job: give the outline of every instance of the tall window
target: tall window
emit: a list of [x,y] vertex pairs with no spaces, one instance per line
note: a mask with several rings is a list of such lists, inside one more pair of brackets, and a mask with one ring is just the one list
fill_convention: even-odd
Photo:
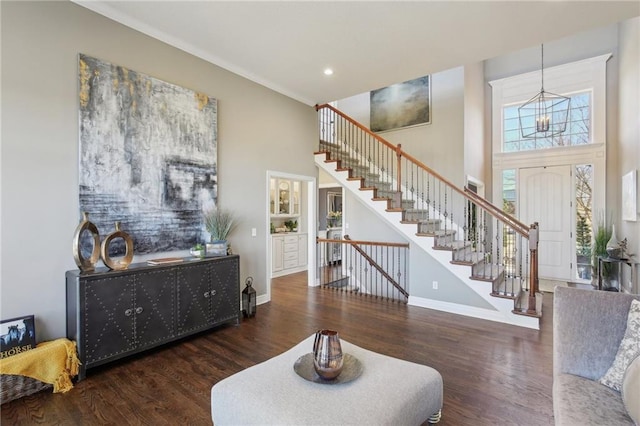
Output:
[[503,203],[502,207],[504,212],[514,216],[516,212],[516,169],[508,169],[502,171],[502,181],[503,195],[502,197]]
[[567,129],[564,133],[551,137],[546,138],[524,139],[523,140],[518,113],[518,108],[523,104],[516,104],[508,105],[503,107],[503,152],[513,152],[551,148],[553,147],[583,145],[592,143],[591,130],[591,100],[592,96],[591,91],[587,91],[569,95],[571,102],[570,112],[567,125]]
[[576,278],[586,279],[590,279],[592,274],[591,265],[591,260],[592,252],[591,248],[592,238],[592,209],[593,187],[593,166],[589,164],[575,166],[575,188],[576,206],[575,210],[576,218],[575,224],[576,264]]

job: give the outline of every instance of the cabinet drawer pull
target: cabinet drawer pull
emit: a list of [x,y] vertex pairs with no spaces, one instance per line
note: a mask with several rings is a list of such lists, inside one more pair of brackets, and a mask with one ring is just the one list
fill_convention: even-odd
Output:
[[210,292],[208,291],[204,293],[204,297],[207,298],[210,296]]
[[141,314],[143,312],[143,308],[141,307],[137,307],[135,311],[137,315],[138,314]]
[[125,316],[131,316],[133,314],[133,310],[132,309],[128,309],[126,310],[125,311]]

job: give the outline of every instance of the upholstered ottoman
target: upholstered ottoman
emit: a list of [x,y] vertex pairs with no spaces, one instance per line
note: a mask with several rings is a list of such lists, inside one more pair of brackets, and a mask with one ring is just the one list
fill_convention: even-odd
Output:
[[299,376],[292,367],[298,358],[312,351],[314,336],[310,336],[296,346],[280,355],[228,377],[213,386],[211,396],[212,417],[215,426],[234,425],[419,425],[425,422],[436,423],[440,420],[440,412],[443,401],[443,383],[441,375],[433,368],[382,355],[359,347],[341,339],[343,353],[352,355],[359,360],[363,367],[362,374],[353,381],[337,384],[314,383]]

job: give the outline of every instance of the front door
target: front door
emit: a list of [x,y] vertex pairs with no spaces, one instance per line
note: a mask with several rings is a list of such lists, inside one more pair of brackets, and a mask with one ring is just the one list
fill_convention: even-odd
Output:
[[538,251],[539,269],[539,277],[552,280],[565,281],[571,280],[571,217],[573,210],[571,202],[571,166],[555,166],[553,167],[528,168],[519,170],[519,200],[521,221],[528,225],[538,221],[540,230]]

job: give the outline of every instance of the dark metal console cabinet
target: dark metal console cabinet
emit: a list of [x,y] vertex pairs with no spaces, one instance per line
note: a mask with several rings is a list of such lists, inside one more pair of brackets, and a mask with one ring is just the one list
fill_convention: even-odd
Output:
[[192,260],[161,266],[150,266],[145,263],[133,264],[126,270],[119,271],[103,270],[87,273],[76,270],[66,272],[67,337],[77,342],[78,354],[81,362],[79,380],[85,378],[87,369],[226,323],[240,323],[239,255]]

